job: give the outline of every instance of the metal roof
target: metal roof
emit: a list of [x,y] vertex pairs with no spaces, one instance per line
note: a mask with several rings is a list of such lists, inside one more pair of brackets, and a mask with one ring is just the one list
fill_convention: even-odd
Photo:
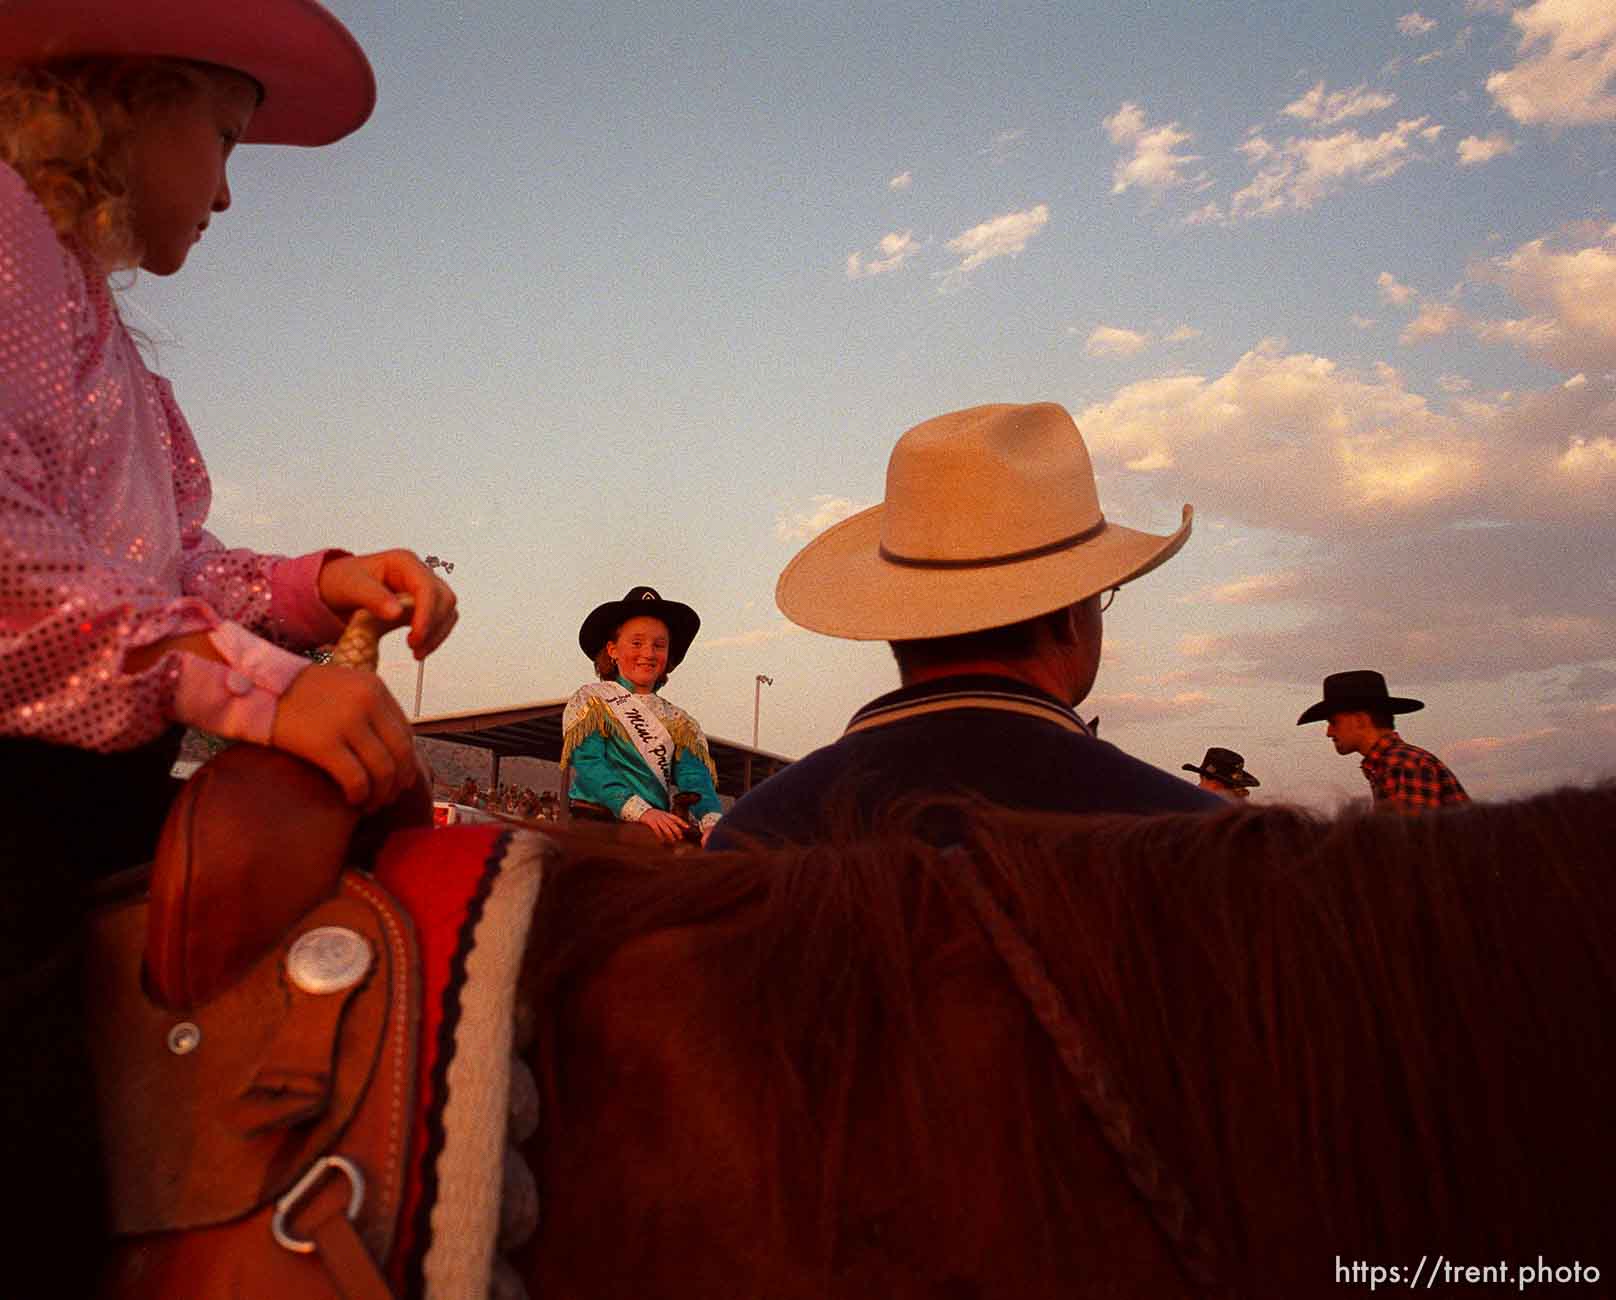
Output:
[[[498,709],[431,715],[413,720],[416,735],[490,750],[496,758],[529,757],[555,762],[560,760],[562,745],[561,717],[567,701],[563,698]],[[789,765],[792,759],[708,734],[708,747],[718,774],[717,787],[720,794],[737,798],[753,785]]]

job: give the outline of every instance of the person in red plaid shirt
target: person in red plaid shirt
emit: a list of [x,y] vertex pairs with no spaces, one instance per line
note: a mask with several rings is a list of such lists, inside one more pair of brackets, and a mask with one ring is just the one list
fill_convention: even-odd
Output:
[[1469,798],[1459,781],[1434,754],[1404,741],[1394,728],[1394,715],[1423,709],[1423,701],[1391,696],[1382,673],[1368,670],[1355,670],[1328,675],[1323,682],[1323,699],[1303,712],[1296,725],[1327,719],[1327,735],[1339,754],[1362,754],[1361,768],[1370,785],[1376,810],[1415,813],[1443,806],[1468,803]]

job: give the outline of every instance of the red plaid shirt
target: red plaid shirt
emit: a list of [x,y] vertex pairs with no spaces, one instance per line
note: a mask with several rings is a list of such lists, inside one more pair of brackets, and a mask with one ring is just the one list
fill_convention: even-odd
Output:
[[1375,806],[1397,811],[1410,812],[1470,802],[1468,795],[1449,769],[1428,751],[1403,741],[1393,730],[1383,736],[1362,760],[1361,769],[1371,785]]

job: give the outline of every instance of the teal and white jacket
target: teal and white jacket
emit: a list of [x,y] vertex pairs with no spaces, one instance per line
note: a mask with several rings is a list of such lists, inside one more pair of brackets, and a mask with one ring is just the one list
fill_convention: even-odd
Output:
[[[561,764],[567,773],[569,797],[585,800],[614,812],[620,820],[635,821],[651,808],[672,811],[668,787],[643,754],[607,698],[634,690],[621,676],[614,682],[596,681],[581,687],[569,700],[563,714],[563,745]],[[691,715],[654,693],[634,695],[633,705],[654,716],[666,730],[674,748],[669,768],[673,785],[680,791],[700,794],[690,813],[702,830],[717,822],[723,811],[716,790],[716,772],[703,731]]]

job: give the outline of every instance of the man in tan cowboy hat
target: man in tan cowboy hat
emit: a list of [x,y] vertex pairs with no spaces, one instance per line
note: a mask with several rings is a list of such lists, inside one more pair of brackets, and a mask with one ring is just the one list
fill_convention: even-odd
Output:
[[1190,534],[1192,509],[1185,505],[1180,528],[1168,537],[1142,533],[1107,521],[1101,511],[1088,452],[1067,410],[1048,404],[980,406],[931,419],[904,433],[889,459],[884,502],[827,530],[794,557],[777,583],[776,603],[794,623],[832,636],[891,642],[903,686],[858,709],[842,738],[800,760],[743,797],[718,825],[713,848],[752,835],[801,842],[825,833],[824,809],[846,802],[868,816],[908,793],[971,793],[1009,807],[1065,811],[1216,810],[1220,801],[1094,737],[1072,710],[1090,693],[1101,657],[1103,601],[1120,586],[1151,571],[1178,551]]
[[1198,787],[1233,802],[1249,799],[1249,789],[1260,786],[1260,781],[1245,769],[1243,756],[1237,752],[1223,747],[1209,747],[1200,765],[1184,764],[1182,769],[1199,775]]
[[1432,753],[1403,741],[1394,728],[1394,714],[1423,710],[1423,701],[1390,695],[1383,675],[1373,670],[1356,670],[1330,674],[1323,681],[1323,699],[1300,714],[1297,725],[1327,719],[1327,734],[1338,754],[1362,754],[1361,770],[1370,784],[1376,810],[1415,813],[1446,805],[1469,803],[1468,795],[1449,769]]

